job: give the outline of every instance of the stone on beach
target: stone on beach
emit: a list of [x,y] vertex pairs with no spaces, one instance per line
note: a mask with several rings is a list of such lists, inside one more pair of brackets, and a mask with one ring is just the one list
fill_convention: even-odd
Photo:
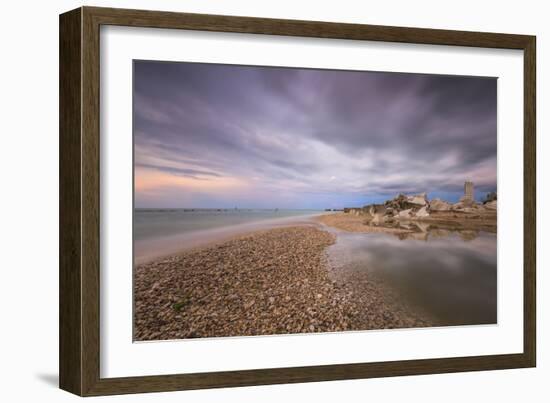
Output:
[[421,194],[410,196],[407,199],[408,202],[412,204],[420,206],[424,206],[428,203],[427,198],[427,194],[425,193],[421,193]]
[[497,208],[497,200],[493,200],[493,201],[488,202],[484,204],[484,207],[487,209],[492,210],[496,210]]
[[371,224],[380,224],[384,222],[384,216],[383,216],[379,214],[375,214],[372,219],[371,222]]
[[398,215],[401,218],[408,218],[412,217],[412,209],[407,209],[399,212]]
[[449,211],[451,208],[451,204],[438,198],[434,198],[436,199],[431,200],[429,204],[431,212],[432,211]]
[[[474,198],[474,187],[473,182],[466,181],[464,185],[464,194],[457,203],[452,204],[446,201],[436,198],[430,201],[426,192],[414,195],[406,195],[401,193],[392,199],[388,200],[382,204],[373,204],[364,206],[361,208],[345,208],[343,212],[365,217],[367,224],[378,226],[383,223],[395,222],[387,218],[391,217],[405,220],[426,219],[431,218],[433,213],[441,217],[447,212],[451,213],[454,212],[472,214],[466,218],[476,218],[474,215],[479,212],[490,210],[496,210],[496,192],[489,193],[482,204],[477,203]],[[449,214],[446,218],[450,219],[457,218]]]
[[427,217],[430,215],[428,211],[427,206],[424,206],[415,213],[415,216],[419,218],[422,218]]
[[451,210],[455,210],[458,211],[462,210],[466,207],[464,203],[465,202],[460,201],[451,205]]

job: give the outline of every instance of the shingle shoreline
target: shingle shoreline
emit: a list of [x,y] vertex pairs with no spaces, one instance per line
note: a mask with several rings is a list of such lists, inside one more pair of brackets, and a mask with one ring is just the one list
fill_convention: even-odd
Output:
[[368,292],[358,294],[353,285],[339,280],[330,273],[325,253],[325,248],[335,242],[334,235],[311,226],[295,226],[261,231],[214,245],[187,251],[179,255],[161,259],[137,266],[134,273],[134,340],[162,340],[186,338],[286,334],[423,326],[428,322],[414,318],[386,303],[383,289],[373,282],[367,288]]

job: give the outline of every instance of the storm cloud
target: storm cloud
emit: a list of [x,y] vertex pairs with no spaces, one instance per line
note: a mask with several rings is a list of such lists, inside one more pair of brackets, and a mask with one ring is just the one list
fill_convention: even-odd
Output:
[[493,78],[305,69],[145,61],[134,61],[134,108],[135,198],[137,207],[341,208],[385,200],[399,193],[428,192],[429,197],[441,197],[453,201],[461,197],[464,180],[475,182],[477,199],[496,188],[497,118],[497,79]]

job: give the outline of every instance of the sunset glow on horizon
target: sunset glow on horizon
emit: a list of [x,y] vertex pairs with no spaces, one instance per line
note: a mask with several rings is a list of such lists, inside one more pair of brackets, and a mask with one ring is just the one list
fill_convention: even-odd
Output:
[[454,202],[462,195],[464,180],[471,180],[475,183],[477,199],[481,199],[487,192],[496,191],[497,153],[496,119],[497,79],[491,78],[282,68],[146,61],[134,61],[134,94],[135,206],[139,208],[279,208],[302,209],[342,208],[384,201],[401,192],[414,193],[427,192],[430,199],[437,196]]

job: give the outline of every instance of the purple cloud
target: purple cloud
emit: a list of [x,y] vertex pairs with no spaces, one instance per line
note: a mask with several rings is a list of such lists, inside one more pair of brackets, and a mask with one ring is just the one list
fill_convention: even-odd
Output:
[[398,192],[427,192],[431,195],[455,200],[460,197],[464,180],[475,181],[478,198],[496,189],[496,110],[497,78],[283,68],[146,61],[134,61],[134,128],[137,207],[246,207],[317,208],[359,205],[392,197]]

